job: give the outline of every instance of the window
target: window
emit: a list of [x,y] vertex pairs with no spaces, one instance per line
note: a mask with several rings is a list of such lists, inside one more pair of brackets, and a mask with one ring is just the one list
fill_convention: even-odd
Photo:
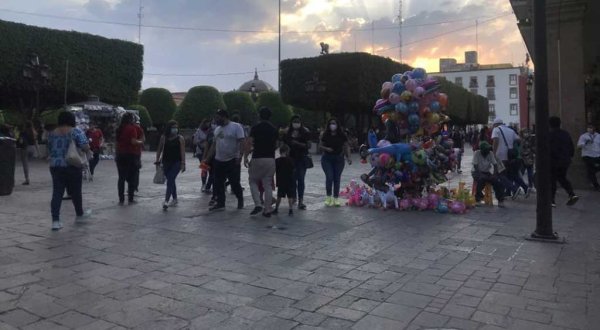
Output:
[[517,85],[517,75],[515,74],[510,74],[509,77],[509,84],[515,86],[513,85]]
[[493,122],[496,118],[495,104],[489,104],[489,122]]
[[510,104],[510,115],[513,116],[517,116],[518,114],[518,105],[519,104],[514,103]]
[[470,88],[470,92],[476,95],[478,94],[478,88]]
[[455,77],[455,84],[462,87],[463,86],[463,82],[462,77]]
[[493,75],[489,75],[487,76],[486,87],[495,87],[495,77]]
[[469,88],[477,88],[478,86],[478,81],[476,76],[472,76],[470,77]]
[[488,100],[496,100],[495,93],[495,88],[487,88],[487,96]]
[[515,87],[511,87],[509,91],[510,99],[517,99],[517,88]]

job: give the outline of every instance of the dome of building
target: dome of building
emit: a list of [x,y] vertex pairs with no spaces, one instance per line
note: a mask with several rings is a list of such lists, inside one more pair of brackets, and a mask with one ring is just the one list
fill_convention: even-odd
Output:
[[[268,83],[264,81],[259,79],[258,74],[256,68],[255,71],[254,79],[250,80],[244,83],[239,87],[239,91],[249,92],[250,93],[254,92],[255,93],[259,93],[268,91],[272,91],[274,90],[272,86]],[[253,89],[254,86],[254,91]]]

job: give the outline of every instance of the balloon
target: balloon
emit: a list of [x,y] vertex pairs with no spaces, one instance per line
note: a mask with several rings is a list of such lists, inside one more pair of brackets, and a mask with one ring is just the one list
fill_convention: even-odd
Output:
[[381,98],[384,99],[388,99],[390,95],[391,91],[391,89],[389,88],[383,88],[380,93]]
[[416,102],[411,102],[409,105],[409,111],[408,109],[409,114],[414,114],[418,113],[419,109],[419,104]]
[[378,99],[375,104],[374,108],[373,109],[374,111],[378,111],[381,108],[390,103],[388,101],[387,99]]
[[426,77],[426,70],[422,68],[415,68],[412,72],[412,78],[415,79],[425,79]]
[[413,72],[411,71],[406,71],[402,74],[409,77],[409,78],[413,78],[412,77]]
[[429,78],[425,80],[425,82],[420,86],[424,88],[425,92],[425,94],[430,94],[434,92],[440,88],[440,85],[438,81],[432,78]]
[[409,108],[408,107],[405,103],[399,102],[401,103],[396,104],[395,106],[395,110],[399,113],[403,115],[407,115],[408,113]]
[[429,140],[425,142],[424,142],[422,146],[425,149],[430,149],[433,145],[433,140]]
[[439,203],[440,198],[438,194],[432,193],[430,193],[427,198],[428,198],[429,206],[430,209],[434,209]]
[[458,201],[453,201],[449,206],[451,212],[457,214],[461,214],[465,212],[466,208],[466,206],[464,202]]
[[429,207],[429,202],[427,198],[425,197],[417,199],[417,202],[415,206],[418,208],[416,209],[423,211],[423,210],[427,210]]
[[377,138],[376,134],[373,130],[369,130],[368,135],[368,143],[370,148],[372,148],[376,146],[377,144]]
[[402,76],[402,74],[396,73],[398,74],[394,74],[391,79],[392,83],[395,83],[400,81]]
[[409,79],[405,84],[406,90],[413,92],[418,86],[418,85],[417,81],[413,79]]
[[391,89],[393,87],[393,83],[389,81],[387,81],[382,84],[382,89]]
[[402,94],[406,89],[405,85],[401,82],[395,82],[392,88],[392,92],[396,93],[397,94]]
[[376,145],[377,148],[381,148],[386,147],[392,144],[387,140],[382,139],[382,140],[379,141]]
[[420,115],[421,117],[425,117],[426,115],[430,113],[430,111],[431,111],[429,107],[425,107],[420,109]]
[[381,119],[382,123],[388,122],[386,121],[389,120],[389,115],[387,113],[383,113],[382,115],[381,113]]
[[412,150],[411,146],[409,144],[401,143],[396,143],[376,148],[372,148],[367,151],[371,154],[376,153],[386,153],[392,155],[396,161],[405,161],[410,159]]
[[379,155],[379,165],[382,167],[387,167],[388,164],[391,158],[391,157],[389,154],[383,153]]
[[417,128],[420,123],[420,119],[418,115],[416,114],[411,114],[410,116],[409,114],[408,120],[409,126],[415,127],[416,126],[417,126]]
[[430,113],[427,118],[428,122],[431,124],[435,124],[439,123],[440,119],[440,118],[439,114],[435,113]]
[[369,162],[372,167],[378,167],[379,165],[379,154],[371,154],[371,157],[369,158]]
[[412,93],[409,91],[404,91],[403,93],[402,91],[401,97],[404,101],[409,102],[412,97]]
[[377,114],[380,115],[384,113],[386,113],[394,110],[394,105],[388,103],[386,104],[382,107],[377,110]]
[[448,213],[449,210],[448,207],[447,203],[443,201],[441,201],[438,205],[436,209],[437,212],[442,213]]
[[391,93],[390,95],[389,93],[389,97],[388,99],[391,104],[395,105],[401,102],[401,98],[399,94],[395,93]]
[[412,207],[412,203],[410,199],[406,198],[402,199],[401,198],[399,205],[399,209],[403,210],[407,210],[411,208]]
[[420,165],[425,165],[427,157],[427,155],[425,151],[421,149],[421,150],[414,151],[412,155],[412,160],[415,164]]
[[448,105],[448,96],[444,93],[439,93],[438,100],[441,106],[443,107],[447,107]]
[[415,97],[420,98],[424,95],[425,91],[425,89],[423,87],[419,86],[420,87],[416,87],[414,93]]
[[432,101],[434,102],[431,102],[429,108],[430,106],[431,111],[436,113],[440,111],[441,106],[440,102],[436,101]]

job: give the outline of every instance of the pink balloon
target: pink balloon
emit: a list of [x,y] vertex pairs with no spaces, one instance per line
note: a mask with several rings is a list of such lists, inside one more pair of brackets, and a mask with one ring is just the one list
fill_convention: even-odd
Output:
[[388,99],[391,104],[397,104],[401,102],[401,96],[395,93],[391,93]]
[[408,91],[413,92],[414,92],[418,85],[417,81],[413,79],[410,79],[406,81],[405,86]]
[[424,95],[425,91],[425,89],[424,88],[419,86],[420,87],[416,87],[413,94],[415,97],[420,98]]
[[406,198],[405,199],[401,199],[399,205],[399,209],[403,210],[407,210],[411,208],[412,204],[410,199]]
[[427,198],[425,197],[418,199],[416,206],[418,209],[422,211],[428,209],[429,205],[429,202]]
[[389,104],[388,100],[384,99],[378,99],[375,104],[374,109],[375,110],[377,110],[385,106],[385,105]]
[[465,212],[466,210],[466,206],[464,202],[459,201],[455,201],[450,203],[449,208],[451,212],[457,214],[461,214]]
[[435,209],[437,206],[439,202],[440,196],[434,193],[430,193],[428,196],[429,208],[431,209]]
[[393,86],[393,83],[388,81],[387,81],[382,84],[382,89],[389,89],[391,90]]

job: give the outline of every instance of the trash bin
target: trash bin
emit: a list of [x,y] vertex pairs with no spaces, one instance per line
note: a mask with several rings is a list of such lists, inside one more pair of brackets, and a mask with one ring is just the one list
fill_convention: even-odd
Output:
[[7,137],[0,137],[0,196],[10,195],[14,187],[14,182],[16,154],[16,146],[15,139]]

